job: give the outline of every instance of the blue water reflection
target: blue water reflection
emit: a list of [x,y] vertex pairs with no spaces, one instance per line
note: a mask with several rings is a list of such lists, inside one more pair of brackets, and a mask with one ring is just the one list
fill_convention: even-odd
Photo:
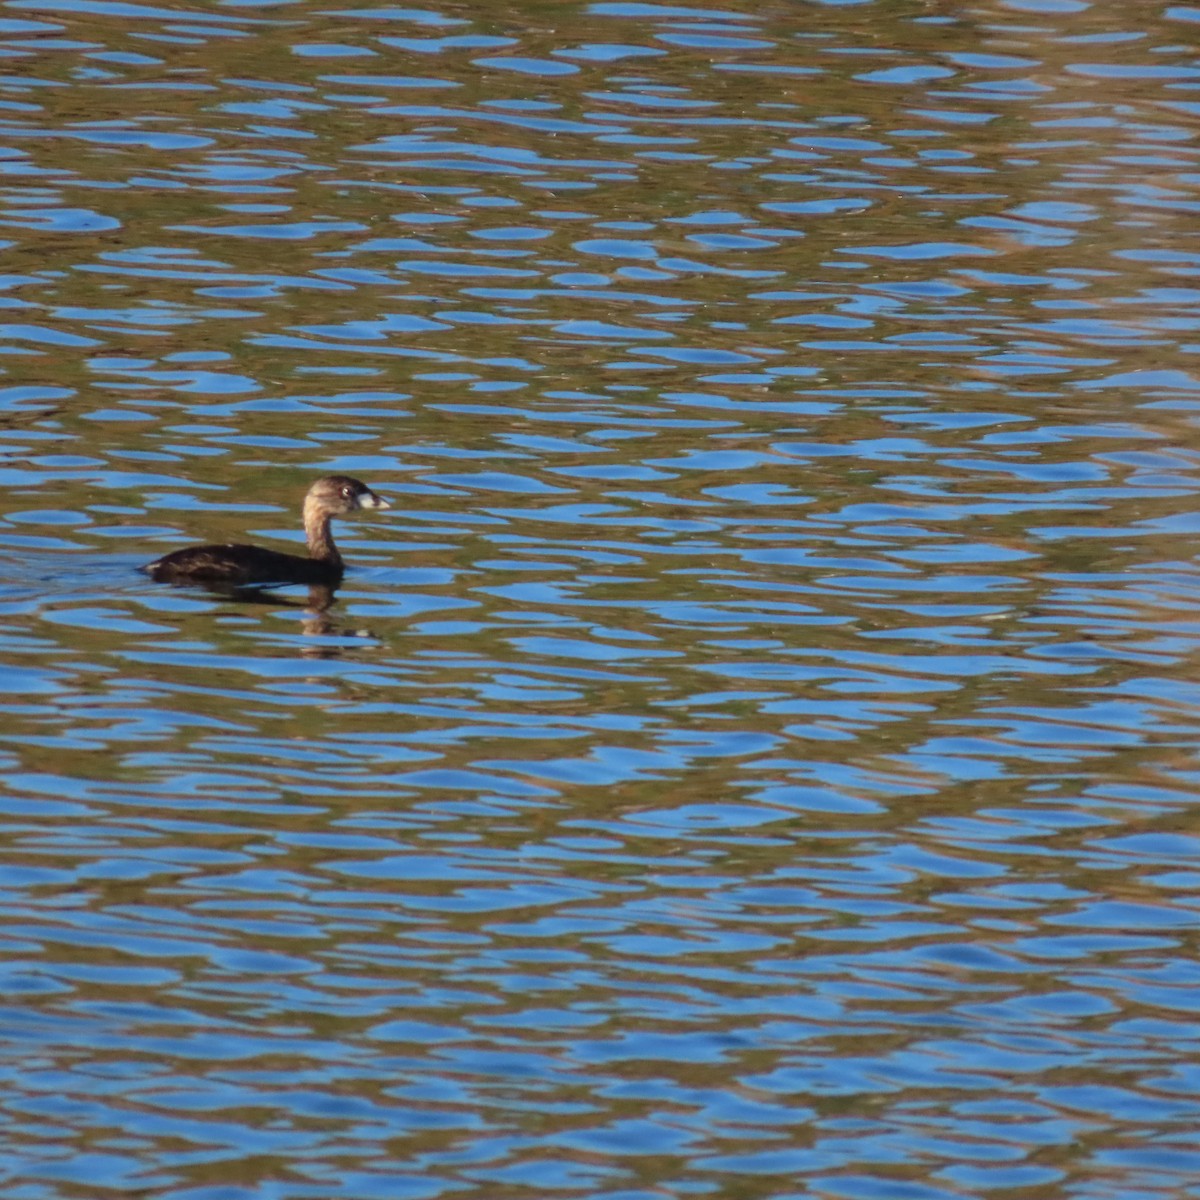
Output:
[[[842,0],[803,7],[649,3],[339,8],[236,0],[205,11],[101,0],[7,0],[0,22],[2,293],[0,411],[0,703],[2,1174],[6,1198],[48,1200],[117,1191],[181,1200],[567,1195],[906,1198],[1058,1194],[1097,1200],[1195,1194],[1199,842],[1189,821],[1197,786],[1196,362],[1196,9],[999,0],[956,11]],[[395,509],[339,535],[350,569],[331,605],[298,586],[244,596],[154,586],[135,567],[188,542],[248,541],[296,552],[303,491],[328,471],[369,477]]]

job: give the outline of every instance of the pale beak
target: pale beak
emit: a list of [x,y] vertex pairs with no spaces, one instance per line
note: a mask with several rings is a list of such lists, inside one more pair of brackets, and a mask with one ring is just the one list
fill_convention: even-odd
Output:
[[384,500],[373,492],[367,491],[359,496],[359,503],[362,508],[370,509],[383,510],[391,508],[391,504]]

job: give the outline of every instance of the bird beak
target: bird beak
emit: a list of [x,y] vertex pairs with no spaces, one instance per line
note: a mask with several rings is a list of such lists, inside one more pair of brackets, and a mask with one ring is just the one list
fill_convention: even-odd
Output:
[[359,502],[362,508],[382,510],[388,509],[393,506],[373,492],[368,491],[360,495]]

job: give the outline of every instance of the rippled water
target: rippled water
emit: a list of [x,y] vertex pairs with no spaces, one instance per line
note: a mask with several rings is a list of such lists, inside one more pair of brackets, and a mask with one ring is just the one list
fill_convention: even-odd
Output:
[[[1027,0],[1004,3],[438,3],[422,8],[236,2],[186,8],[104,0],[8,0],[0,20],[4,282],[0,408],[0,701],[4,1200],[129,1194],[187,1200],[730,1196],[921,1200],[966,1196],[1200,1197],[1198,497],[1200,385],[1200,7]],[[395,509],[340,527],[352,572],[327,610],[296,588],[243,599],[153,585],[134,567],[188,541],[251,539],[295,550],[302,492],[325,471],[359,474]]]

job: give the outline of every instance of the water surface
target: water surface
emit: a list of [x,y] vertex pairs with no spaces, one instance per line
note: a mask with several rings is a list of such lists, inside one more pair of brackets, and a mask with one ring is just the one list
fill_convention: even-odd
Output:
[[[1088,1200],[1199,1196],[1197,622],[1200,9],[1190,5],[786,3],[447,3],[428,6],[8,0],[0,17],[2,316],[0,323],[0,896],[5,1200],[135,1195],[175,1200],[418,1200],[440,1196],[884,1200],[1066,1196]],[[296,588],[250,599],[153,586],[135,566],[189,541],[252,540],[295,551],[303,490],[330,470],[362,476],[395,510],[340,527],[351,573],[327,610]]]

